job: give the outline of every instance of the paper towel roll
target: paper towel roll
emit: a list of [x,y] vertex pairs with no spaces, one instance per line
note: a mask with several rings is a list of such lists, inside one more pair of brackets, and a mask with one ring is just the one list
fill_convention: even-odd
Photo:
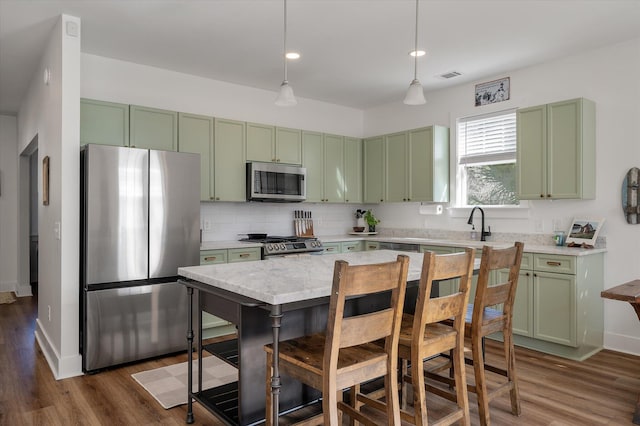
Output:
[[420,214],[429,215],[441,215],[443,212],[443,205],[439,204],[428,204],[426,205],[421,205],[420,208]]

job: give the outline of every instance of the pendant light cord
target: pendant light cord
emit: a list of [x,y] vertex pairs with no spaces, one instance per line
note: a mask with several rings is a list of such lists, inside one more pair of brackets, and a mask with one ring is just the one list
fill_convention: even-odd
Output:
[[286,47],[287,37],[287,0],[284,0],[284,40],[283,44],[284,52],[283,50],[284,66],[284,80],[286,83],[287,79],[287,56],[286,58],[287,51]]
[[417,64],[418,54],[417,50],[418,38],[418,8],[419,0],[416,0],[416,12],[415,17],[416,21],[415,26],[415,34],[414,55],[414,80],[418,79],[417,78]]

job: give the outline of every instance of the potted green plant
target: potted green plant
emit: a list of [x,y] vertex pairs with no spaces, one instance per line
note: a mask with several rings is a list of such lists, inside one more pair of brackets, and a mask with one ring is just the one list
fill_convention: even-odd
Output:
[[367,210],[365,214],[364,215],[365,222],[366,222],[369,228],[369,232],[375,232],[376,225],[381,222],[379,221],[373,214],[371,210]]

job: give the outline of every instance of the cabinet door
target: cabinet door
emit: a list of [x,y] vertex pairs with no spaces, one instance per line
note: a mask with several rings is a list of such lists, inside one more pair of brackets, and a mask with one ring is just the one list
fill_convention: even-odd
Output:
[[534,311],[533,315],[534,321],[533,328],[534,338],[556,343],[576,347],[576,280],[575,275],[561,274],[535,271],[534,276],[533,305]]
[[374,138],[366,139],[363,144],[364,154],[364,203],[379,203],[384,201],[384,171],[385,169],[383,137],[376,137]]
[[306,169],[307,173],[306,178],[306,201],[311,202],[320,202],[324,200],[324,175],[323,142],[323,137],[321,133],[302,131],[303,157],[303,165]]
[[302,164],[302,150],[301,131],[296,129],[280,128],[276,128],[276,135],[275,139],[276,143],[276,157],[278,162],[298,165]]
[[171,151],[177,151],[178,147],[177,141],[178,137],[178,116],[177,112],[131,105],[130,108],[130,146],[138,148]]
[[546,134],[547,120],[546,106],[542,106],[520,109],[517,113],[517,190],[519,199],[539,199],[547,197],[546,166],[547,155],[546,150],[547,138]]
[[582,178],[583,174],[582,165],[582,102],[578,99],[567,101],[547,104],[547,156],[546,154],[548,181],[547,180],[548,192],[553,199],[574,199],[582,197]]
[[[521,270],[519,274],[518,283],[513,309],[512,326],[512,333],[529,337],[533,337],[533,275],[532,271],[526,270]],[[498,273],[498,281],[501,282],[508,280],[509,270],[501,270],[496,272]]]
[[407,133],[403,132],[396,134],[385,136],[385,151],[386,165],[385,169],[386,173],[385,188],[385,201],[392,202],[398,202],[407,201],[407,176],[408,172],[407,167],[408,156],[407,147]]
[[355,138],[345,137],[344,142],[344,191],[345,197],[344,201],[347,203],[362,203],[362,140]]
[[124,104],[105,102],[87,99],[81,99],[80,104],[80,146],[90,143],[117,146],[129,146],[129,106]]
[[324,148],[324,198],[326,202],[344,202],[344,138],[341,136],[331,135],[323,134]]
[[275,153],[275,129],[273,126],[251,123],[246,123],[246,157],[247,161],[272,162],[276,162],[277,160]]
[[408,163],[409,161],[408,192],[407,201],[433,201],[433,170],[434,166],[433,149],[433,128],[428,128],[413,130],[408,133]]
[[220,119],[215,119],[214,164],[214,183],[215,187],[214,192],[216,201],[246,201],[246,191],[245,138],[245,122]]
[[200,172],[200,181],[201,189],[200,194],[201,200],[206,201],[213,199],[214,193],[213,194],[214,184],[213,179],[214,175],[212,166],[213,162],[214,137],[213,132],[213,118],[204,116],[183,113],[179,113],[179,134],[178,141],[179,151],[199,154],[201,163]]

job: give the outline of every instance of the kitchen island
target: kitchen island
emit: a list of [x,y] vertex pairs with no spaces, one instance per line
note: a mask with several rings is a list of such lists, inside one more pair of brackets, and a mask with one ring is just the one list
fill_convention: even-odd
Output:
[[[410,256],[408,282],[416,282],[420,278],[423,255],[419,253],[409,253],[386,250],[315,256],[286,257],[259,262],[195,266],[178,268],[178,272],[189,292],[192,307],[195,299],[198,310],[211,313],[237,325],[237,356],[238,380],[237,385],[223,389],[204,390],[199,386],[198,391],[190,394],[187,421],[193,422],[191,397],[230,424],[250,425],[264,420],[265,406],[265,385],[260,385],[266,377],[264,344],[274,343],[274,351],[278,351],[276,342],[323,330],[326,326],[328,302],[333,276],[334,263],[338,259],[343,259],[353,265],[394,261],[398,255]],[[314,400],[320,396],[318,391],[311,389],[288,377],[278,378],[276,363],[272,380],[272,391],[274,395],[274,415]],[[354,312],[364,312],[386,302],[384,297],[372,299],[352,299],[348,308]],[[407,301],[415,297],[417,285],[413,285],[407,291]],[[188,336],[191,345],[194,337],[192,320],[190,315]],[[188,389],[192,389],[191,382],[191,355],[190,351]],[[198,339],[199,359],[202,354],[202,341]],[[405,303],[405,310],[413,311],[410,303]],[[223,391],[226,395],[220,403],[219,393]],[[234,400],[235,405],[228,402]]]

